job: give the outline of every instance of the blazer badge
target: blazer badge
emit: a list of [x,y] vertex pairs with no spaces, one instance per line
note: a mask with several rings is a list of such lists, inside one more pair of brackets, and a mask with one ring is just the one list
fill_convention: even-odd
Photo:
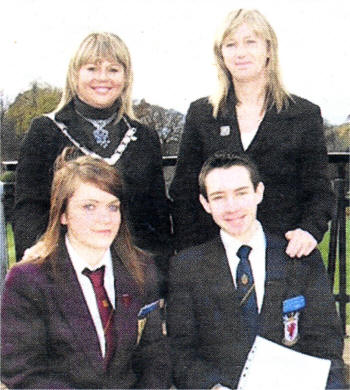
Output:
[[131,296],[128,294],[123,294],[121,299],[123,304],[126,309],[130,309],[129,308],[131,304]]
[[300,310],[305,307],[305,300],[304,296],[298,296],[293,298],[288,299],[283,302],[283,315],[284,333],[284,337],[282,341],[283,344],[290,347],[294,345],[298,342],[299,338],[299,332],[298,323],[300,315]]
[[154,302],[153,302],[142,307],[139,312],[137,316],[138,322],[138,332],[136,344],[138,345],[139,344],[146,324],[148,315],[153,311],[161,307],[162,303],[163,300],[158,300]]

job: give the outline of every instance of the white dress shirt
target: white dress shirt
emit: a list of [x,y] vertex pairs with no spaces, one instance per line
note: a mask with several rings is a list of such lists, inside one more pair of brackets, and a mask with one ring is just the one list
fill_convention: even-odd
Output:
[[266,270],[265,272],[266,260],[266,239],[261,225],[258,221],[257,228],[249,242],[242,243],[221,229],[220,234],[226,253],[234,285],[236,286],[236,273],[238,264],[240,260],[237,255],[238,249],[243,245],[249,245],[252,249],[249,255],[249,259],[251,266],[254,280],[257,299],[258,312],[260,313],[264,297],[265,283],[265,278]]
[[111,254],[110,250],[108,249],[99,263],[92,267],[81,258],[74,249],[69,241],[67,234],[65,237],[65,242],[69,256],[75,271],[92,319],[96,330],[101,350],[101,353],[104,358],[105,354],[105,339],[102,321],[100,316],[97,302],[94,290],[91,281],[87,276],[83,275],[82,271],[86,268],[93,271],[102,266],[105,265],[104,281],[104,285],[109,299],[114,309],[115,307],[115,297],[114,278]]

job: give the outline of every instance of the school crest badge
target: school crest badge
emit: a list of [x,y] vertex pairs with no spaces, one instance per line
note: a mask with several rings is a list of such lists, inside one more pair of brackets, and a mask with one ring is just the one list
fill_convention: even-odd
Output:
[[292,346],[296,344],[299,338],[298,329],[298,322],[300,313],[298,312],[293,312],[287,314],[283,316],[284,330],[284,337],[282,341],[284,345],[288,346]]
[[284,333],[284,337],[282,341],[283,344],[290,347],[294,345],[298,342],[299,338],[299,328],[298,324],[300,315],[300,310],[304,309],[306,305],[305,297],[301,295],[288,299],[283,302],[283,317]]

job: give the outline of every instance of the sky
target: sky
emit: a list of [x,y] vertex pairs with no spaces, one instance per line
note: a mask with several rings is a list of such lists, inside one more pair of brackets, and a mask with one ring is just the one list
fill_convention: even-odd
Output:
[[345,122],[350,110],[350,0],[59,0],[0,0],[1,11],[0,40],[2,59],[0,66],[0,89],[10,101],[19,93],[28,89],[34,80],[63,88],[69,59],[84,37],[94,31],[112,31],[122,38],[130,50],[134,71],[133,99],[145,98],[148,102],[185,113],[191,101],[210,94],[215,88],[216,78],[212,50],[215,31],[229,11],[238,8],[259,9],[267,18],[278,36],[282,76],[287,90],[320,105],[324,118],[333,125]]

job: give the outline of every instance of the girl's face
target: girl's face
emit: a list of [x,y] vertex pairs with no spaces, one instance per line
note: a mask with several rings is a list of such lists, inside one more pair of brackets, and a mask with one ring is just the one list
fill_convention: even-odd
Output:
[[100,189],[93,184],[80,182],[68,202],[66,210],[61,216],[60,220],[62,224],[67,225],[67,232],[69,240],[73,247],[81,257],[89,261],[90,264],[97,263],[112,243],[119,231],[121,221],[120,202],[118,198],[111,194]]
[[125,86],[125,72],[123,67],[120,63],[110,62],[107,60],[103,60],[97,64],[91,63],[87,63],[80,68],[78,75],[77,93],[79,98],[86,103],[93,107],[101,109],[109,107],[121,96]]

